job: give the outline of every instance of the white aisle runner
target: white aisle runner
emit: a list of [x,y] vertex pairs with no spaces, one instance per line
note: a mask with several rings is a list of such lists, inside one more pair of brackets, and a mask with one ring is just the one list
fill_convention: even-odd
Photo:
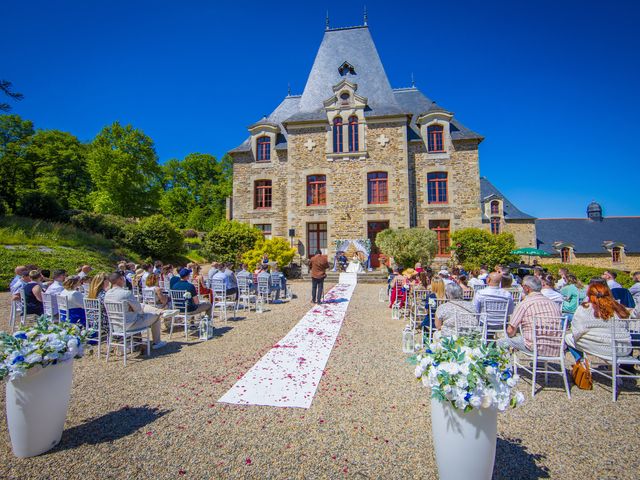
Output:
[[259,360],[218,402],[245,405],[261,405],[283,407],[309,408],[336,339],[338,335],[357,281],[356,274],[341,274],[339,283],[325,295],[325,303],[312,308],[287,335]]

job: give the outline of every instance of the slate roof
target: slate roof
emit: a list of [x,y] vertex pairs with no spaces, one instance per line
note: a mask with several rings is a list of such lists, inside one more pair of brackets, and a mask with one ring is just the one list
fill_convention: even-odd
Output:
[[548,218],[536,220],[536,228],[538,248],[553,254],[559,254],[553,247],[554,242],[566,242],[572,244],[576,254],[603,253],[609,253],[603,246],[603,242],[612,241],[624,244],[626,253],[640,253],[640,217],[604,217],[601,221],[596,221],[585,218]]
[[[480,192],[481,202],[484,202],[489,196],[495,196],[502,200],[503,204],[503,213],[506,221],[513,220],[532,220],[535,218],[519,210],[508,198],[506,198],[486,177],[482,176],[480,178]],[[483,213],[483,221],[489,221],[489,220]]]

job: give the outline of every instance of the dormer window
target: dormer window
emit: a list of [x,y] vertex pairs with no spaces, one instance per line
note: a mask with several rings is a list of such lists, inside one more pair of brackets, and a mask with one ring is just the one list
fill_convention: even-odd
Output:
[[491,202],[490,207],[490,211],[491,215],[499,215],[499,202],[495,200]]
[[612,255],[612,262],[615,263],[620,263],[621,261],[621,247],[613,247],[611,251]]
[[359,151],[358,125],[358,119],[356,115],[349,117],[349,129],[348,133],[349,145],[349,152],[355,152]]
[[271,143],[271,139],[267,136],[262,136],[257,139],[257,162],[270,162]]
[[561,250],[561,262],[564,263],[570,263],[571,252],[571,248],[569,247],[563,247]]
[[444,130],[442,125],[431,125],[427,127],[428,147],[428,151],[433,153],[438,152],[444,152],[444,147],[443,132]]
[[338,116],[334,118],[333,123],[333,152],[336,153],[343,152],[343,125],[342,118]]

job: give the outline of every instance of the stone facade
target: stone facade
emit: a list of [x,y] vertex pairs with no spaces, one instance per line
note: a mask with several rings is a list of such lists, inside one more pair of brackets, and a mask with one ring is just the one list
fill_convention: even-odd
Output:
[[[604,254],[573,254],[569,263],[564,264],[570,269],[572,264],[584,265],[599,268],[610,268],[623,271],[631,272],[640,271],[640,254],[627,254],[622,257],[620,262],[613,262],[611,255]],[[557,264],[562,262],[559,256],[539,259],[541,264]]]

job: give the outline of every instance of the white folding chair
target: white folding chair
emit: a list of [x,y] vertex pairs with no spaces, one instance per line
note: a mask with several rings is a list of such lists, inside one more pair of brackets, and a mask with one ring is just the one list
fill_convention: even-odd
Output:
[[257,279],[257,293],[256,308],[258,311],[258,305],[259,303],[263,309],[265,304],[269,301],[270,294],[269,283],[270,277],[262,276],[259,275]]
[[[532,375],[532,398],[536,394],[536,379],[537,373],[544,373],[546,385],[548,379],[548,375],[553,374],[562,376],[566,393],[570,400],[571,396],[565,364],[565,339],[567,324],[561,316],[537,316],[533,318],[534,324],[532,331],[532,350],[514,349],[513,357],[514,375],[519,367]],[[518,357],[519,353],[526,358],[526,363],[522,363]],[[559,369],[552,368],[554,364],[559,364]],[[543,365],[542,369],[538,366],[541,362]]]
[[486,288],[487,285],[483,284],[484,285],[473,285],[473,288],[474,294],[483,289]]
[[159,306],[157,304],[156,298],[155,291],[153,288],[145,288],[143,289],[142,290],[142,303],[148,305],[150,305],[155,307]]
[[455,332],[456,336],[476,336],[481,337],[483,333],[483,328],[481,324],[481,314],[477,313],[465,312],[464,313],[457,309],[454,311]]
[[56,299],[58,307],[59,319],[60,322],[69,322],[68,314],[69,310],[68,303],[68,297],[61,295],[56,295]]
[[[188,339],[188,334],[190,323],[190,319],[194,318],[199,314],[188,312],[188,301],[184,297],[185,291],[181,290],[169,290],[173,309],[180,311],[171,318],[169,337],[171,339],[173,331],[175,325],[184,327],[185,339]],[[182,319],[182,321],[178,320]]]
[[633,341],[639,326],[640,320],[635,320],[631,321],[627,320],[609,319],[611,341],[609,345],[603,345],[599,348],[594,346],[583,353],[588,354],[601,360],[600,365],[608,365],[611,369],[610,375],[606,371],[596,368],[599,366],[592,363],[591,367],[591,371],[612,380],[612,400],[617,402],[618,384],[618,379],[629,378],[637,379],[640,378],[640,374],[628,373],[618,367],[622,365],[640,366],[640,359],[633,356]]
[[470,290],[464,290],[463,293],[463,300],[465,300],[469,301],[473,299],[474,293],[475,293],[473,289],[468,289]]
[[484,299],[481,303],[481,319],[483,327],[483,341],[486,342],[489,334],[495,335],[502,332],[506,337],[506,326],[509,314],[509,303],[507,299],[503,300],[495,299]]
[[215,315],[216,308],[218,309],[222,318],[224,318],[225,324],[227,323],[227,308],[230,303],[232,305],[234,314],[233,319],[235,319],[237,315],[238,301],[228,301],[225,280],[213,278],[212,285],[213,302],[212,309]]
[[83,299],[87,328],[91,329],[97,332],[97,338],[98,350],[97,357],[100,358],[102,341],[103,334],[102,327],[102,309],[99,299],[91,299],[85,298]]
[[280,276],[272,273],[269,278],[270,288],[272,301],[279,300],[281,293],[281,283]]
[[[149,356],[151,352],[151,343],[150,338],[151,336],[150,327],[145,327],[134,329],[127,328],[126,317],[126,313],[128,310],[128,302],[105,302],[104,303],[107,315],[109,330],[109,335],[107,341],[107,351],[106,358],[108,362],[111,347],[122,347],[124,360],[124,366],[126,366],[127,358],[127,349],[133,354],[133,349],[139,345],[146,345],[146,355]],[[141,340],[136,340],[137,335],[141,335]]]
[[43,303],[43,311],[44,315],[48,320],[52,322],[56,321],[57,314],[55,313],[57,306],[57,299],[55,295],[44,292],[42,293]]
[[237,276],[238,290],[238,300],[239,304],[238,309],[242,305],[243,310],[247,310],[251,311],[251,303],[253,302],[255,306],[257,299],[257,295],[251,292],[251,288],[249,282],[249,277],[245,276]]
[[141,290],[137,282],[132,282],[132,291],[134,296],[139,300],[140,300],[141,296]]

